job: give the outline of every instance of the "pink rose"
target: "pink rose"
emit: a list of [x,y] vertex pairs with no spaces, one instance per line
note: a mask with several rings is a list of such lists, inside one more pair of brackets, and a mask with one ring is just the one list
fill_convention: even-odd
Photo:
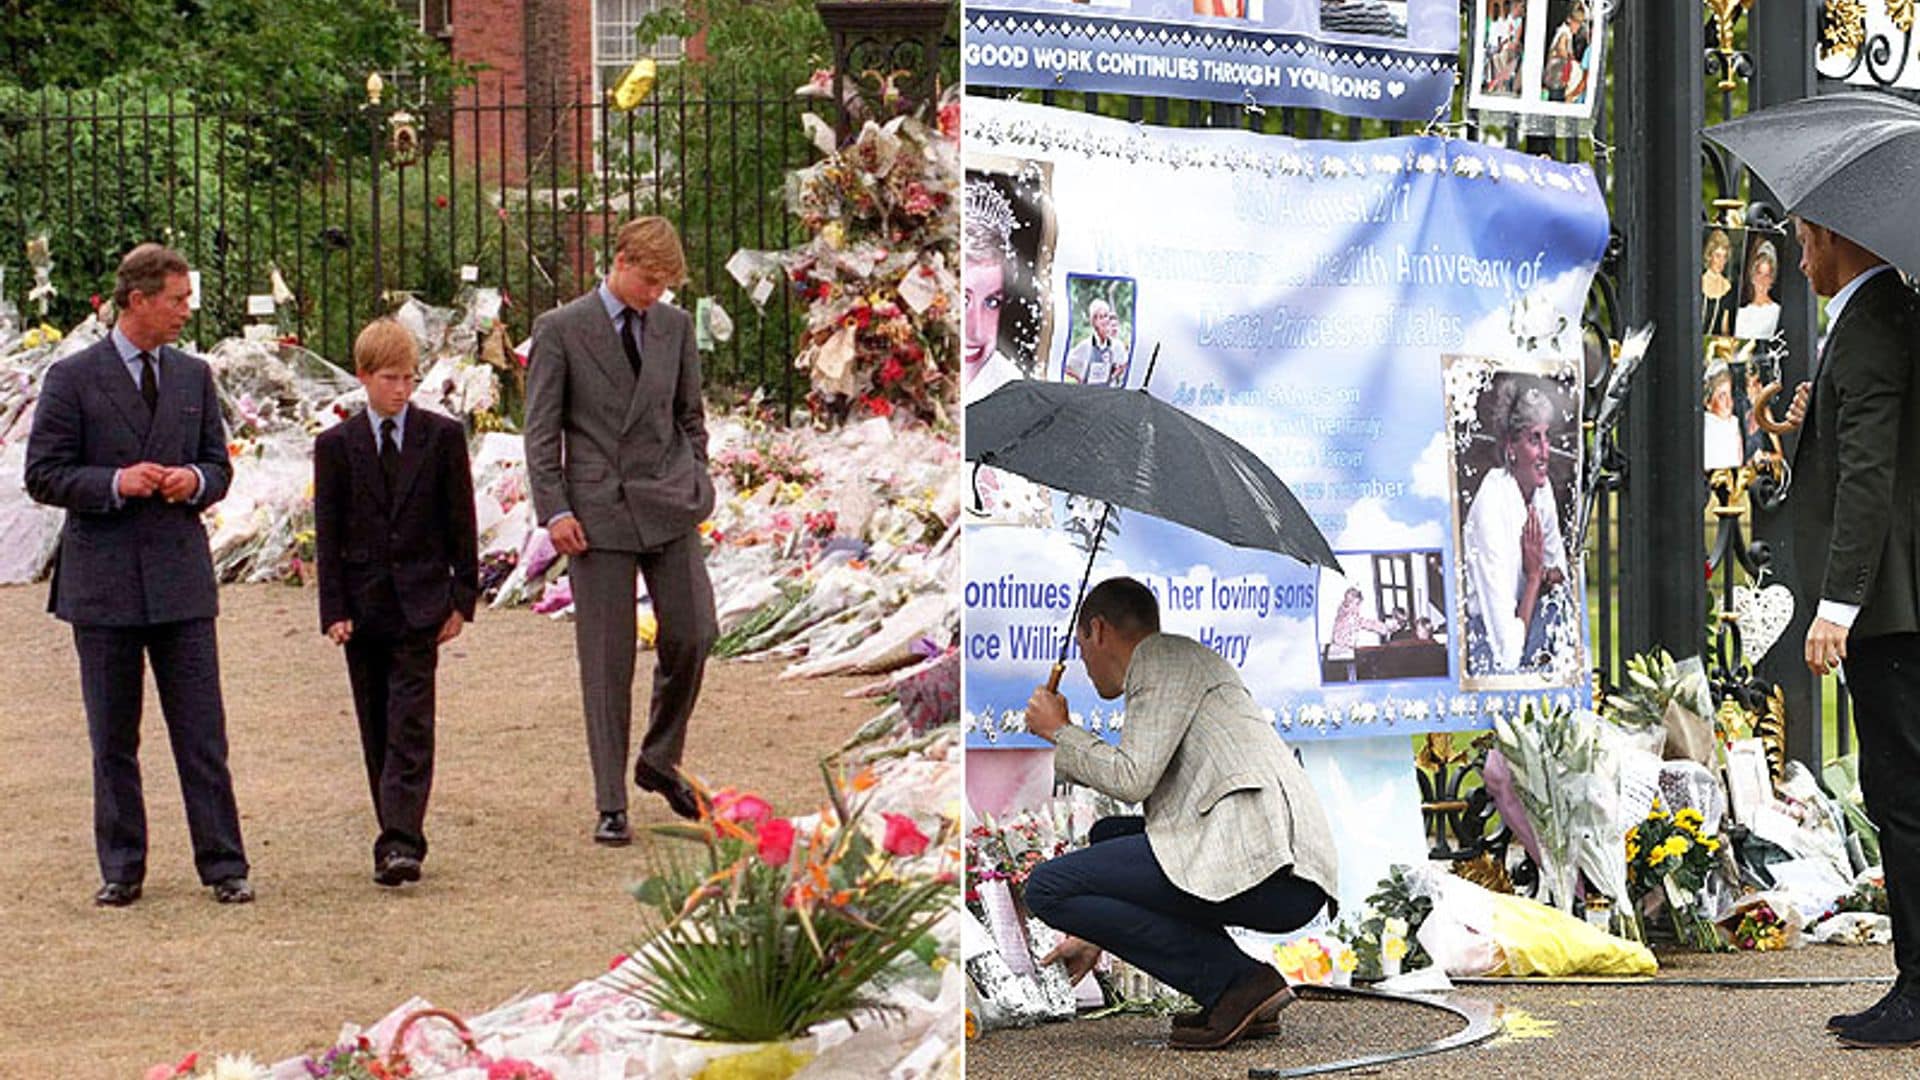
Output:
[[726,788],[715,794],[713,801],[713,812],[716,817],[730,821],[763,824],[773,818],[773,809],[767,801],[754,794],[737,792],[730,788]]
[[775,818],[764,823],[759,831],[758,856],[769,865],[778,866],[785,865],[791,857],[796,831],[791,821],[784,818]]
[[883,815],[886,827],[882,847],[891,855],[908,857],[917,856],[924,852],[930,842],[928,837],[920,831],[913,819],[904,815],[889,813]]

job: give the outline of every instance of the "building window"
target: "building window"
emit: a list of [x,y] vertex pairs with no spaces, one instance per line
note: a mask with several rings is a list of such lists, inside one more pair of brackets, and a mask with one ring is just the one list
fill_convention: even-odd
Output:
[[684,43],[679,37],[663,37],[644,52],[635,37],[635,30],[642,20],[659,6],[659,0],[593,0],[593,60],[595,101],[603,98],[632,64],[644,55],[662,62],[676,62],[683,57]]

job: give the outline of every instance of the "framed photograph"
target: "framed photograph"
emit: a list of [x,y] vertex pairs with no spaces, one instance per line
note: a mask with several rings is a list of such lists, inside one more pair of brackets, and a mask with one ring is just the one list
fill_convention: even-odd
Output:
[[1067,276],[1068,328],[1059,370],[1059,381],[1122,387],[1141,381],[1133,372],[1137,283],[1132,278],[1071,274]]
[[1516,360],[1452,355],[1444,356],[1456,559],[1455,610],[1461,687],[1471,690],[1570,688],[1586,680],[1587,654],[1580,557],[1572,542],[1577,509],[1574,484],[1580,468],[1580,377],[1576,360]]
[[1448,677],[1451,622],[1447,617],[1446,582],[1443,554],[1438,548],[1388,551],[1335,552],[1345,577],[1345,586],[1321,589],[1316,608],[1322,685]]
[[1051,328],[1050,280],[1056,225],[1052,197],[1051,163],[985,154],[968,154],[966,163],[961,255],[963,305],[962,375],[963,401],[972,401],[1011,379],[1038,377],[1048,350]]
[[1599,0],[1473,0],[1471,79],[1468,106],[1476,110],[1580,119],[1590,117],[1604,84],[1605,19]]
[[1779,284],[1782,269],[1781,238],[1770,233],[1753,231],[1748,234],[1744,267],[1739,284],[1740,305],[1734,315],[1732,335],[1737,338],[1752,340],[1770,339],[1778,329],[1781,309],[1778,302]]

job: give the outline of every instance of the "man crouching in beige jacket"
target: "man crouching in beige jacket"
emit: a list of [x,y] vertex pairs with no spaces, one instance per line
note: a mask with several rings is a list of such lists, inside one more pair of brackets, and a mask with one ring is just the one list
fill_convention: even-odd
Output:
[[1024,893],[1034,915],[1071,937],[1048,959],[1064,959],[1076,980],[1105,948],[1196,1000],[1201,1011],[1174,1017],[1169,1044],[1176,1049],[1221,1049],[1245,1036],[1277,1033],[1277,1014],[1293,997],[1277,970],[1244,954],[1224,930],[1229,924],[1277,934],[1305,925],[1337,892],[1335,854],[1327,821],[1301,766],[1225,659],[1190,638],[1160,633],[1157,601],[1149,589],[1133,579],[1113,577],[1092,588],[1077,614],[1075,634],[1089,678],[1103,700],[1125,695],[1124,729],[1117,747],[1069,723],[1066,698],[1044,687],[1036,689],[1025,712],[1029,732],[1056,743],[1055,776],[1144,807],[1144,818],[1109,818],[1095,825],[1090,846],[1043,863],[1032,872]]

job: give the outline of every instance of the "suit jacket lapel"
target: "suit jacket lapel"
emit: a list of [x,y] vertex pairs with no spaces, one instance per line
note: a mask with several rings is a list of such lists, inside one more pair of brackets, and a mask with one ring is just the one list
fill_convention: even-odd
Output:
[[144,442],[152,424],[143,400],[112,342],[109,338],[98,346],[101,351],[95,374],[99,384],[133,432]]
[[608,318],[596,290],[583,297],[581,303],[581,329],[587,339],[586,351],[614,391],[612,400],[618,401],[630,396],[636,382],[617,331],[615,321]]
[[142,453],[148,461],[159,461],[164,455],[160,448],[177,444],[185,407],[190,401],[194,388],[188,386],[177,358],[170,364],[164,357],[168,350],[163,346],[154,351],[159,393],[152,421],[147,431]]
[[641,376],[635,383],[622,424],[623,435],[630,430],[644,410],[649,387],[659,387],[661,378],[675,361],[667,339],[668,333],[664,319],[659,316],[659,304],[649,307],[640,344],[642,359]]
[[354,485],[367,493],[373,504],[385,508],[390,502],[382,471],[373,444],[373,431],[369,412],[364,410],[345,422],[348,453]]
[[412,490],[427,452],[426,444],[431,435],[432,430],[417,408],[410,407],[408,428],[401,444],[395,487],[389,494],[389,517],[397,516]]

